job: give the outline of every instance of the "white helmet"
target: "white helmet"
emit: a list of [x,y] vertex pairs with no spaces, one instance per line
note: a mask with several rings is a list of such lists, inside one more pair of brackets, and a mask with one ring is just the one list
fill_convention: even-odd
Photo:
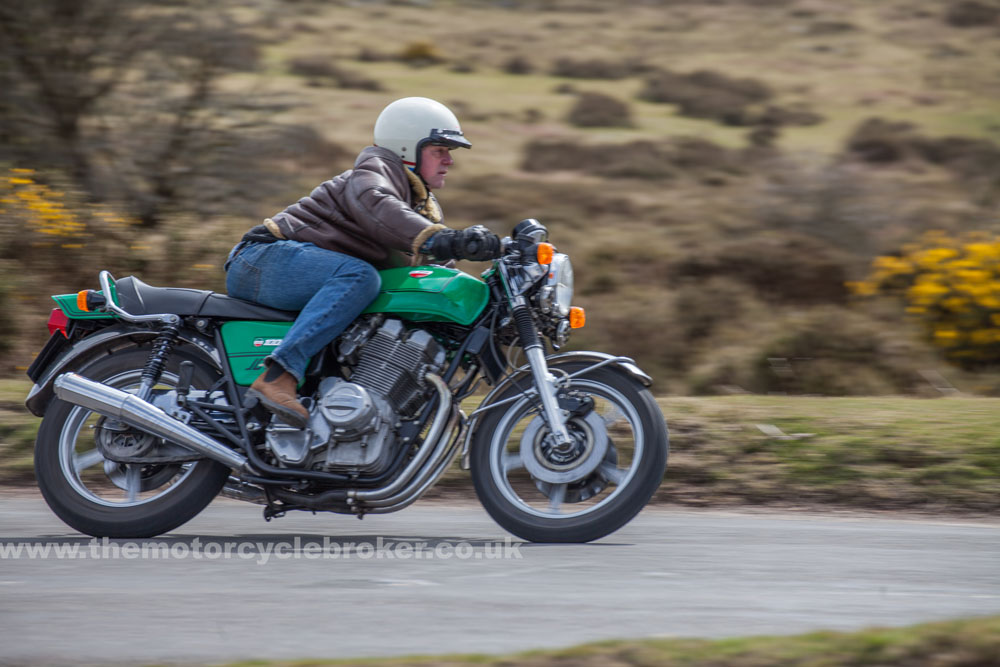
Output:
[[409,97],[394,101],[384,108],[376,121],[374,129],[374,141],[376,146],[388,149],[400,157],[407,166],[419,169],[421,148],[426,144],[442,145],[451,148],[471,148],[471,143],[465,138],[455,115],[446,106],[432,99],[421,97]]

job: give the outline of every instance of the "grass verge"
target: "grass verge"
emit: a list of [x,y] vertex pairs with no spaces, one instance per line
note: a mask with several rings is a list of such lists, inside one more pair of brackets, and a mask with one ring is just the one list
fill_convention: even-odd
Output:
[[690,667],[759,667],[779,665],[783,667],[846,667],[875,665],[956,667],[962,665],[996,665],[1000,649],[1000,616],[924,624],[894,629],[870,629],[853,633],[817,632],[787,637],[754,637],[712,641],[691,639],[658,639],[602,642],[553,651],[533,651],[504,656],[462,655],[433,657],[425,656],[388,659],[277,662],[259,661],[235,663],[231,666],[265,665],[271,667],[300,667],[325,665],[408,666],[414,667],[509,666],[545,667],[559,665],[582,667],[615,665],[623,666],[670,665]]
[[756,504],[809,505],[833,505],[858,509],[989,512],[1000,508],[1000,429],[996,416],[1000,407],[998,399],[976,398],[915,399],[890,397],[826,398],[771,396],[735,396],[703,398],[665,398],[659,399],[671,430],[671,453],[666,478],[657,499],[688,505]]
[[[665,480],[654,501],[689,506],[761,505],[766,506],[828,506],[868,510],[901,510],[940,513],[992,513],[1000,508],[1000,398],[960,398],[921,399],[892,397],[828,398],[747,395],[726,397],[663,397],[658,399],[670,429],[671,451]],[[0,484],[32,484],[32,451],[38,420],[26,412],[22,402],[31,385],[26,380],[0,380]],[[473,498],[469,476],[456,462],[430,494]]]

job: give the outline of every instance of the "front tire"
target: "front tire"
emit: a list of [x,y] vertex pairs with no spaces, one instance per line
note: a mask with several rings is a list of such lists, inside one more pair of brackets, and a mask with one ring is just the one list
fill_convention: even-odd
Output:
[[[588,542],[605,536],[624,526],[645,506],[662,481],[668,452],[668,433],[663,415],[649,391],[627,373],[613,367],[602,367],[573,379],[570,388],[578,397],[589,396],[595,401],[589,410],[581,409],[567,424],[576,446],[570,451],[558,452],[546,441],[547,429],[538,413],[537,400],[523,397],[506,407],[487,412],[476,429],[470,451],[471,473],[476,492],[485,509],[500,526],[517,536],[533,542]],[[528,385],[522,380],[495,398],[496,402],[518,396]],[[549,369],[573,373],[590,364],[567,362]]]
[[[104,459],[95,441],[103,418],[91,410],[54,398],[47,409],[38,432],[35,449],[35,473],[42,495],[53,512],[69,526],[83,533],[97,537],[124,538],[147,538],[173,530],[194,517],[212,501],[227,480],[229,469],[207,458],[187,463],[159,464],[121,464]],[[135,390],[150,350],[147,346],[122,350],[95,360],[78,371],[82,376],[125,391]],[[155,391],[167,390],[176,383],[180,361],[189,360],[196,364],[191,388],[208,390],[221,374],[203,358],[180,349],[173,351]],[[133,429],[127,429],[122,437],[145,437]]]

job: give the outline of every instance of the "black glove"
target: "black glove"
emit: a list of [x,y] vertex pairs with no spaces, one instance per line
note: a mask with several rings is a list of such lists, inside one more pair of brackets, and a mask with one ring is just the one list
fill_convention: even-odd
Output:
[[481,261],[493,259],[500,257],[501,251],[501,245],[499,237],[480,224],[460,231],[449,229],[442,230],[431,236],[422,248],[439,260],[456,259],[464,259],[474,261]]

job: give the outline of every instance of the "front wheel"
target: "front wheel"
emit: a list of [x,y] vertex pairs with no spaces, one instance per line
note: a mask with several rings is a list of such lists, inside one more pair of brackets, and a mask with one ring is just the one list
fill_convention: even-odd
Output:
[[[72,528],[95,537],[132,538],[151,537],[176,528],[195,516],[216,496],[228,477],[228,468],[206,458],[191,462],[158,464],[124,464],[105,459],[98,444],[113,443],[120,447],[149,445],[155,438],[123,423],[108,419],[85,408],[54,398],[48,407],[38,432],[35,450],[35,471],[40,490],[51,509]],[[80,368],[80,375],[127,392],[138,389],[149,347],[123,349]],[[191,387],[208,390],[221,374],[200,357],[179,349],[173,352],[154,392],[169,391],[177,381],[180,361],[189,360],[196,364]]]
[[[560,407],[568,412],[567,429],[573,442],[560,445],[554,443],[540,413],[537,396],[524,398],[525,380],[497,397],[496,402],[521,395],[520,400],[486,413],[474,433],[470,454],[471,474],[477,495],[490,516],[507,531],[533,542],[586,542],[604,537],[626,524],[645,506],[662,481],[668,452],[668,435],[665,420],[651,393],[632,377],[615,367],[603,367],[574,378],[569,386],[560,388]],[[576,372],[589,364],[567,362],[549,368],[557,374]]]

